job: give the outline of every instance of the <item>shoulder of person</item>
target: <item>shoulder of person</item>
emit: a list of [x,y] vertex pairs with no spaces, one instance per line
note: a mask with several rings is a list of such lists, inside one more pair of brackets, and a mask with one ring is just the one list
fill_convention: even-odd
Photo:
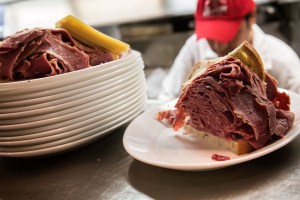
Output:
[[296,62],[300,64],[300,61],[298,56],[296,53],[290,46],[280,39],[272,35],[265,33],[256,25],[255,27],[254,25],[254,46],[262,57],[266,57],[266,54],[273,61],[279,62],[280,63],[284,63],[288,62],[288,63],[292,62]]

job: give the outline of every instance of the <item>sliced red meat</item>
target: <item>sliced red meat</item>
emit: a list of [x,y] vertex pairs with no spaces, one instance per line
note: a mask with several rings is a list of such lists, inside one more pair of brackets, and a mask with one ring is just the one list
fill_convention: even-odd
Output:
[[283,137],[291,126],[294,120],[294,114],[288,110],[290,101],[289,96],[277,90],[277,82],[266,73],[268,85],[263,81],[254,73],[247,68],[241,61],[233,57],[227,59],[208,67],[206,71],[195,79],[184,90],[176,105],[177,111],[173,126],[175,130],[183,124],[184,116],[189,116],[188,124],[201,131],[205,131],[228,140],[247,140],[254,148],[260,148],[265,145],[275,137]]
[[98,49],[87,46],[75,40],[71,36],[65,29],[45,29],[38,28],[34,29],[26,29],[6,38],[0,45],[0,79],[13,80],[42,77],[55,75],[85,68],[107,62],[112,61],[113,57],[110,53],[102,49]]

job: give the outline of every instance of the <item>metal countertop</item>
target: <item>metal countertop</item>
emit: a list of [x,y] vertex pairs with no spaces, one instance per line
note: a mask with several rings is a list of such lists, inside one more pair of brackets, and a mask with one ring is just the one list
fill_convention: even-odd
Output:
[[178,171],[160,168],[148,165],[133,159],[123,148],[122,138],[127,125],[96,142],[77,150],[49,157],[30,159],[0,158],[0,200],[17,200],[21,199],[40,200],[49,199],[53,200],[66,199],[79,200],[100,199],[182,199],[233,199],[244,200],[249,199],[296,200],[300,199],[300,158],[299,153],[300,137],[298,137],[288,145],[266,156],[234,166],[213,171],[192,172]]

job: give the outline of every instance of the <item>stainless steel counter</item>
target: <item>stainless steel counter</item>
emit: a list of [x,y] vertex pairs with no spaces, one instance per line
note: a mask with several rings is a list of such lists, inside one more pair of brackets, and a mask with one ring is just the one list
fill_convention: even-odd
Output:
[[55,156],[35,159],[17,159],[0,157],[0,200],[44,200],[49,199],[53,200],[68,199],[72,200],[109,199],[173,199],[230,199],[247,200],[252,199],[259,200],[264,199],[281,200],[300,200],[300,158],[299,154],[300,136],[286,146],[268,155],[245,163],[215,171],[199,172],[189,172],[169,170],[148,165],[135,160],[123,149],[122,138],[126,125],[118,130],[102,139],[81,149]]

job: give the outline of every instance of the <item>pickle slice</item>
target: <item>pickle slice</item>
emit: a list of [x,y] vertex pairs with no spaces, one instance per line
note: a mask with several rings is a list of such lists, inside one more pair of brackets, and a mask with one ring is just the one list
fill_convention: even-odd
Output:
[[56,27],[65,29],[75,38],[81,42],[89,46],[94,47],[98,47],[103,48],[109,51],[114,54],[120,54],[122,53],[130,50],[130,45],[123,42],[104,34],[95,29],[76,18],[70,15],[68,15],[56,23]]
[[255,49],[249,42],[246,41],[227,55],[235,57],[241,60],[244,64],[248,66],[250,70],[257,74],[263,81],[264,79],[264,66],[261,58],[258,53]]

